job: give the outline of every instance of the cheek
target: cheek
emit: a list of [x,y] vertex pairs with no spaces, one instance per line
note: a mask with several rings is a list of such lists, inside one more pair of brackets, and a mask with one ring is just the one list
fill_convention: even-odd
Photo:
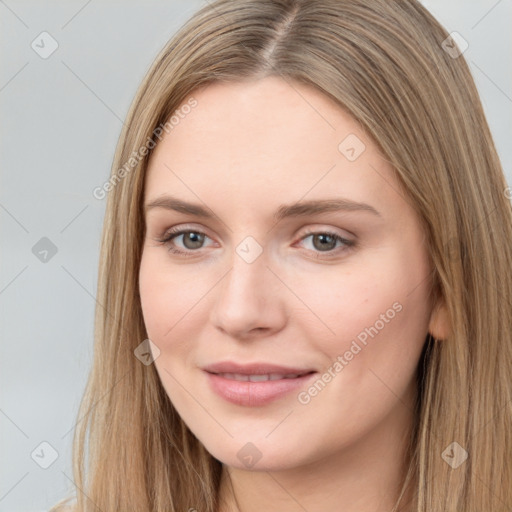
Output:
[[[322,276],[317,274],[313,287],[308,279],[297,279],[295,283],[296,289],[309,309],[306,313],[314,323],[309,322],[309,339],[327,356],[326,365],[332,365],[341,355],[351,369],[345,372],[345,378],[356,381],[367,379],[369,368],[380,369],[385,377],[392,380],[396,377],[405,379],[413,373],[427,334],[429,317],[428,284],[428,265],[424,254],[397,250],[386,257],[382,255],[373,261],[366,261],[363,265],[338,272],[331,269]],[[401,376],[395,374],[398,368]],[[407,253],[407,259],[401,255]],[[316,314],[312,316],[310,310]]]
[[414,325],[414,320],[425,319],[428,303],[425,287],[417,286],[421,278],[414,275],[406,275],[396,267],[388,265],[384,268],[372,269],[367,267],[363,270],[348,273],[331,271],[323,276],[316,275],[313,285],[308,277],[294,279],[294,290],[305,307],[304,314],[317,319],[318,329],[323,331],[323,338],[330,331],[333,339],[338,338],[354,337],[360,332],[375,325],[379,331],[391,325],[403,325],[405,315],[409,317]]
[[167,282],[169,278],[163,275],[158,266],[152,257],[144,252],[142,257],[139,274],[139,287],[142,311],[145,325],[149,338],[155,341],[161,340],[169,326],[168,320],[172,320],[168,315],[174,315],[175,309],[176,294],[171,292],[172,288],[168,286],[164,286],[164,282]]
[[144,251],[141,261],[139,275],[139,286],[143,316],[148,335],[161,343],[172,338],[175,332],[183,324],[187,322],[187,316],[194,314],[193,309],[198,303],[205,292],[201,289],[205,286],[198,277],[180,268],[170,268],[167,259],[167,253],[161,248],[151,248]]
[[198,303],[204,292],[198,288],[199,282],[195,283],[194,278],[181,270],[169,269],[165,251],[150,248],[148,252],[144,251],[141,261],[139,275],[139,288],[143,318],[148,338],[159,348],[159,356],[155,359],[154,364],[166,393],[177,407],[182,411],[187,397],[183,392],[179,383],[184,381],[184,374],[189,363],[184,364],[190,358],[191,342],[197,335],[194,330],[199,323],[191,321],[198,312]]
[[191,293],[189,287],[182,287],[180,272],[169,272],[159,259],[155,249],[153,253],[143,254],[139,275],[139,287],[142,312],[148,338],[157,345],[160,351],[160,356],[154,361],[157,369],[163,364],[167,367],[166,360],[171,349],[174,353],[176,348],[174,340],[178,339],[180,329],[186,320],[186,309],[190,309],[186,295]]
[[[159,371],[164,368],[178,376],[195,367],[198,342],[202,337],[202,332],[207,326],[215,285],[223,275],[222,269],[202,269],[194,265],[171,265],[166,251],[161,248],[149,248],[142,256],[139,274],[139,287],[143,317],[148,337],[160,349],[160,355],[154,363]],[[161,374],[163,381],[168,380],[165,374]]]

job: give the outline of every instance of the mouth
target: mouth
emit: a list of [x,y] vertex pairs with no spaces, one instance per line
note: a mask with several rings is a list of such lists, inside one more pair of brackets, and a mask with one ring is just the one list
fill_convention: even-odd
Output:
[[229,361],[224,361],[208,365],[202,368],[209,373],[240,376],[263,376],[263,375],[283,377],[294,377],[317,371],[312,368],[306,368],[298,366],[294,367],[290,366],[279,365],[263,362],[240,363]]
[[305,386],[318,373],[316,370],[281,366],[265,363],[240,364],[231,362],[222,362],[202,368],[208,380],[211,389],[219,396],[230,403],[242,406],[262,406],[290,394],[293,391]]
[[277,373],[263,374],[250,374],[228,373],[211,373],[213,374],[226,379],[231,380],[246,382],[260,382],[273,381],[285,379],[295,379],[314,372],[307,372],[309,373],[298,374],[281,374]]

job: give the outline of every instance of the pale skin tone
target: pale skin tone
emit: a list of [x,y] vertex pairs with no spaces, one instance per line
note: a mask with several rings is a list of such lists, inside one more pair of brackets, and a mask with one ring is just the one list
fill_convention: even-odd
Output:
[[[204,207],[213,215],[212,219],[156,206],[146,211],[147,229],[140,270],[140,294],[148,336],[161,351],[154,363],[166,392],[186,424],[212,455],[224,464],[220,512],[299,511],[390,512],[397,497],[407,435],[412,426],[416,368],[428,331],[441,340],[449,333],[445,308],[429,299],[431,269],[422,228],[412,207],[403,195],[388,163],[358,124],[333,101],[312,88],[273,77],[240,84],[214,84],[193,93],[198,105],[157,145],[150,161],[145,187],[145,205],[165,195]],[[274,364],[315,368],[320,376],[331,367],[331,380],[309,403],[301,403],[294,392],[259,408],[230,404],[211,390],[201,366],[225,360],[270,362]],[[273,217],[280,206],[299,202],[341,198],[373,207],[286,217],[276,222]],[[372,325],[378,331],[349,362],[333,377],[333,363],[349,350],[354,339]],[[356,135],[367,148],[352,162],[338,147],[348,135]],[[253,237],[263,252],[250,264],[235,251],[247,237]],[[236,453],[250,441],[262,455],[252,469],[245,466]],[[174,226],[189,231],[167,242],[159,243]],[[189,258],[169,251],[170,247],[190,254]],[[352,246],[324,233],[337,235]],[[226,476],[229,471],[235,495]],[[202,504],[189,504],[199,510]]]

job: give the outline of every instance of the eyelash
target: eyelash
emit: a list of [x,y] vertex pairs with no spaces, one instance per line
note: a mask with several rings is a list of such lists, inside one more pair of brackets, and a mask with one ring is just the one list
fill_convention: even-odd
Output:
[[[336,255],[340,252],[344,252],[355,247],[356,243],[355,242],[344,238],[333,232],[327,231],[307,231],[300,240],[301,241],[312,235],[327,235],[344,244],[345,247],[331,250],[326,252],[328,253]],[[197,230],[181,228],[172,228],[167,231],[163,238],[156,240],[162,244],[168,244],[175,238],[183,234],[192,233],[208,236],[204,232]],[[193,257],[195,252],[199,250],[193,250],[183,251],[172,246],[169,246],[168,251],[174,254],[185,257]],[[334,256],[323,257],[321,251],[318,251],[318,255],[317,258],[322,259],[328,259]]]

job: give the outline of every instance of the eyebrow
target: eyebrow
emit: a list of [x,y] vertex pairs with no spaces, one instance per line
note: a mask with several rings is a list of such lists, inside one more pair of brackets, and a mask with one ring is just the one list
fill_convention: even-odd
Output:
[[[368,212],[380,217],[381,215],[374,207],[366,203],[358,202],[343,198],[302,201],[286,205],[280,205],[273,217],[276,222],[289,217],[299,217],[317,214],[341,211],[359,211]],[[204,218],[209,219],[216,217],[214,213],[199,204],[190,203],[168,195],[164,195],[154,199],[147,203],[144,208],[146,214],[150,210],[157,208],[161,208]]]

